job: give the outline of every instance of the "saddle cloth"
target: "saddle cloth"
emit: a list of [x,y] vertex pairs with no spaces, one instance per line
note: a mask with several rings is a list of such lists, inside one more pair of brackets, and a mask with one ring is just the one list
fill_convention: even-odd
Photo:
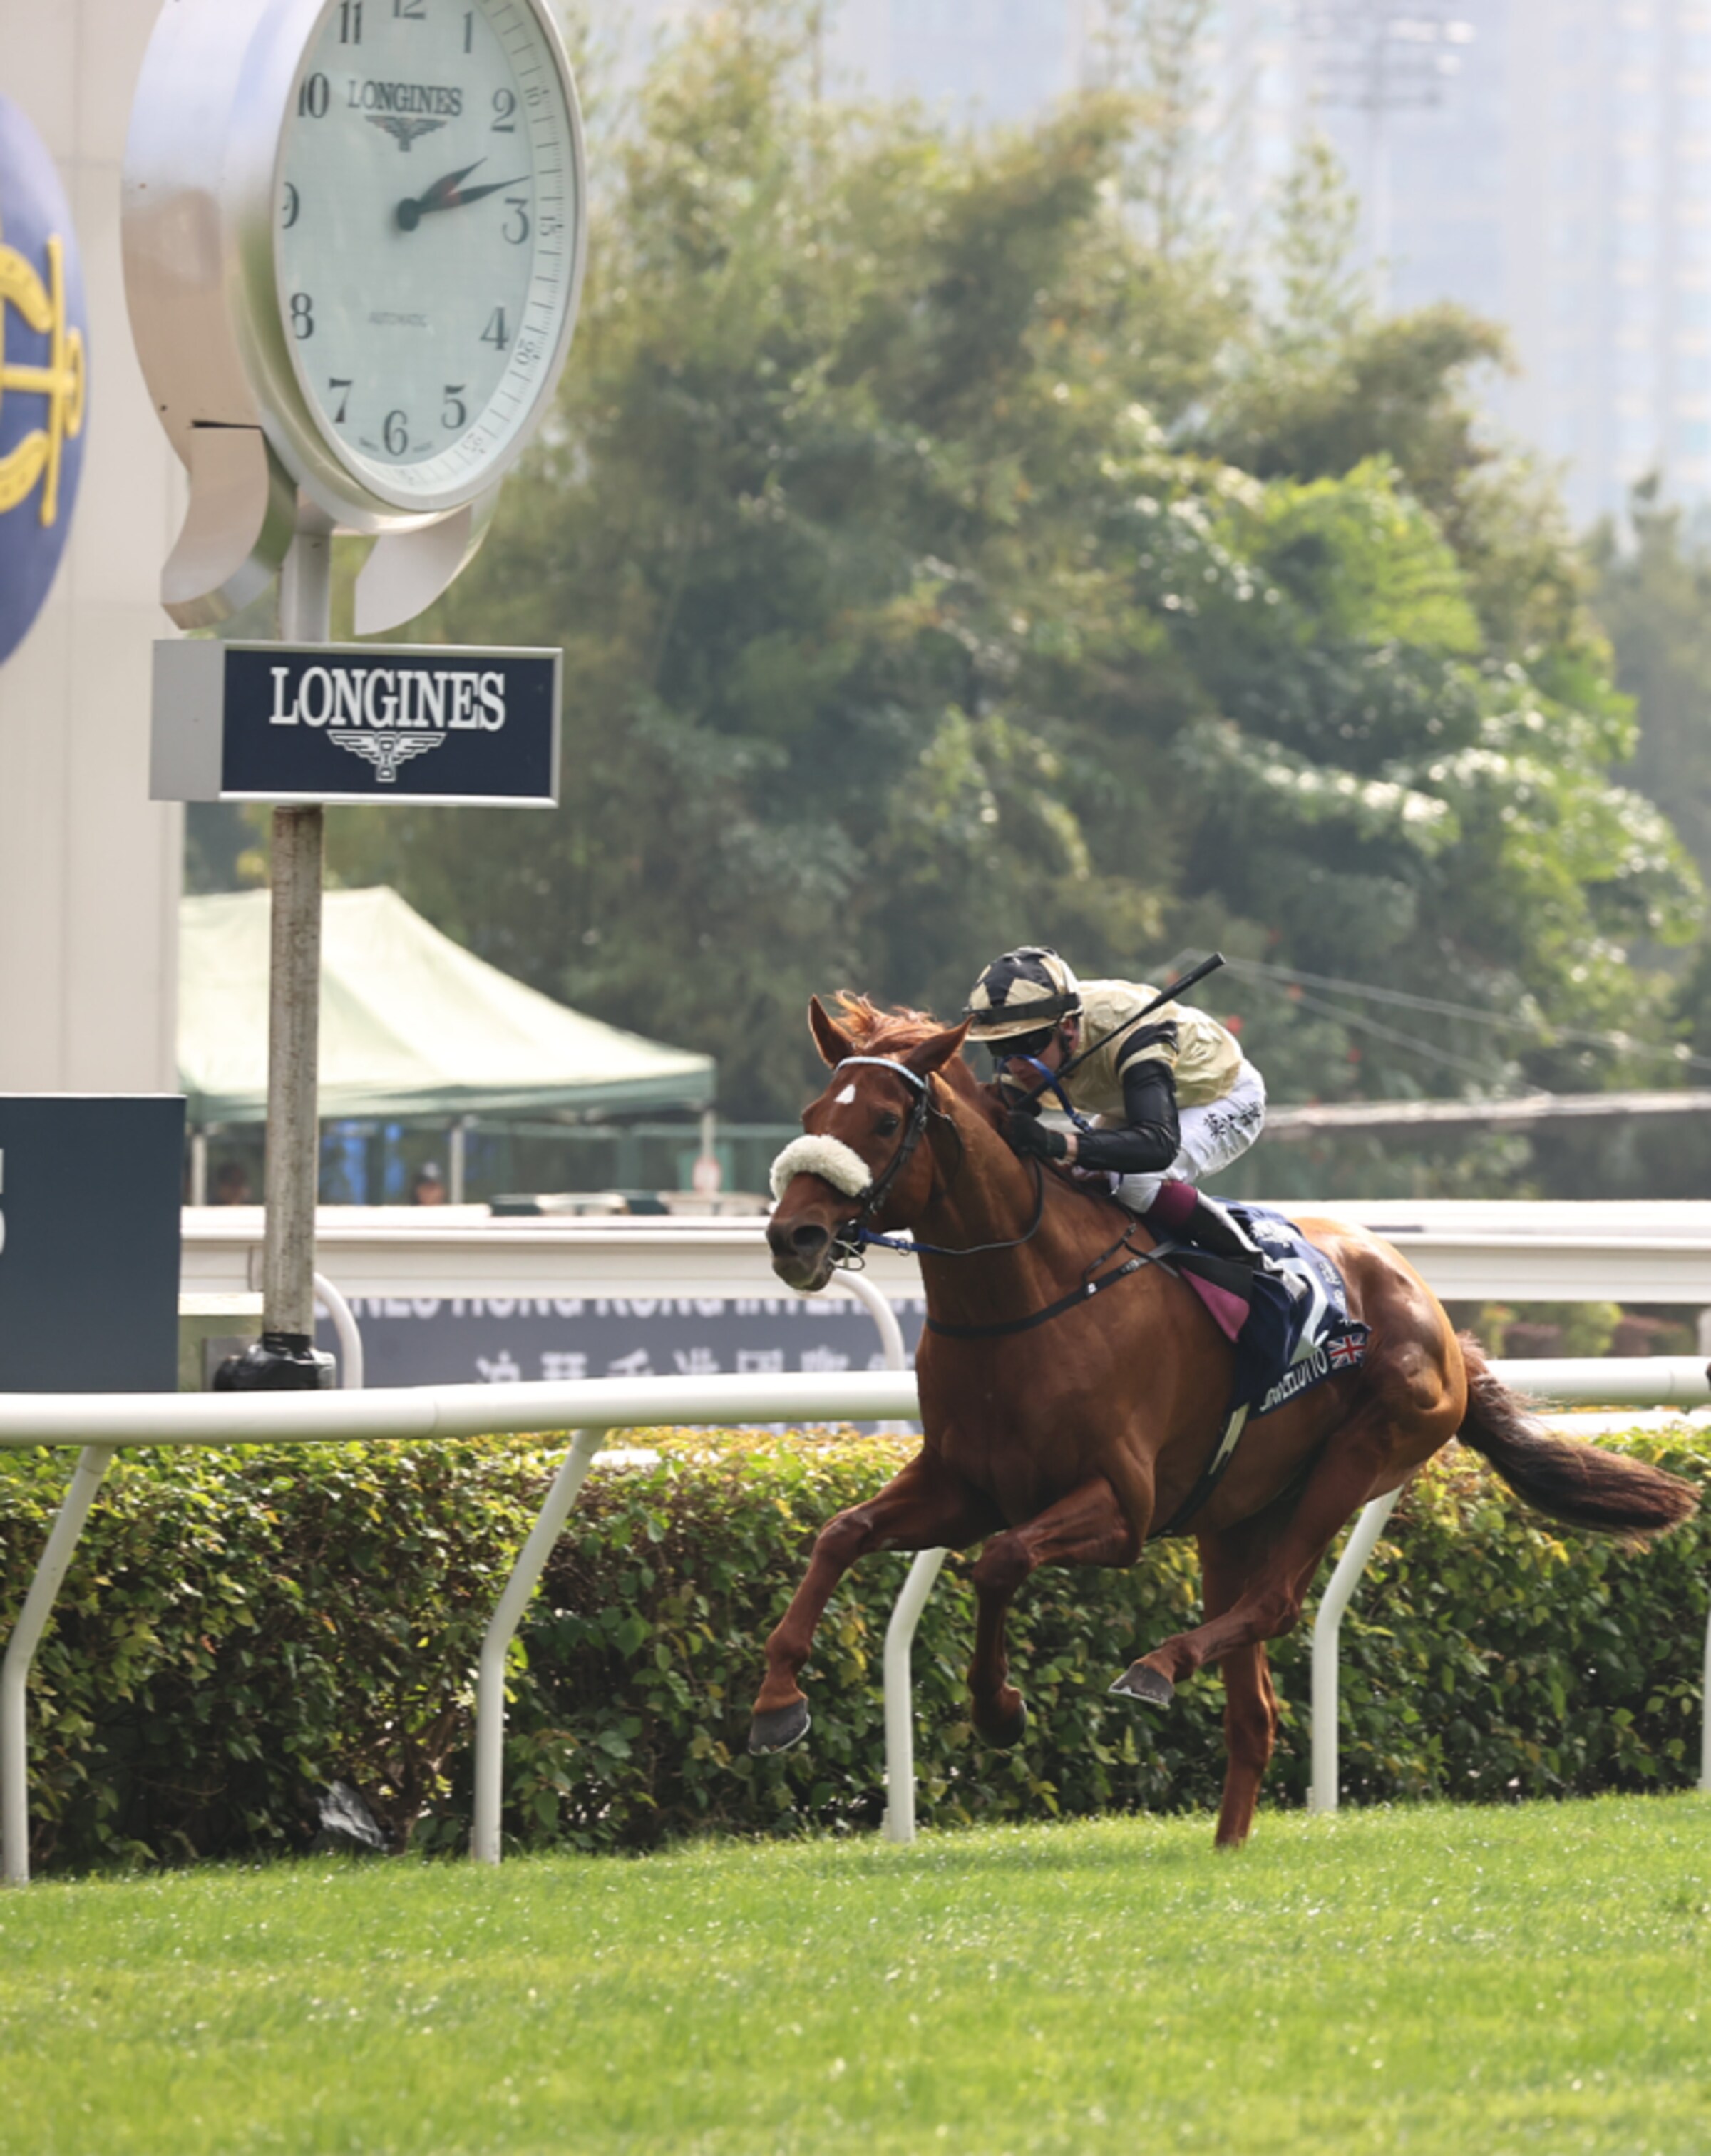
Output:
[[[1280,1408],[1333,1375],[1362,1366],[1370,1328],[1349,1316],[1346,1284],[1334,1265],[1284,1216],[1267,1208],[1231,1204],[1227,1208],[1280,1269],[1303,1286],[1294,1296],[1282,1281],[1257,1272],[1252,1278],[1248,1315],[1237,1336],[1231,1395],[1220,1443],[1187,1499],[1155,1534],[1169,1536],[1185,1532],[1226,1470],[1247,1424]],[[1185,1270],[1180,1276],[1200,1292],[1221,1327],[1224,1317],[1200,1281]]]
[[1334,1374],[1361,1366],[1370,1328],[1349,1317],[1346,1285],[1334,1265],[1282,1214],[1258,1206],[1232,1204],[1228,1209],[1281,1270],[1303,1284],[1304,1291],[1292,1297],[1282,1282],[1262,1274],[1254,1275],[1250,1312],[1236,1341],[1231,1405],[1248,1408],[1254,1419],[1263,1416]]

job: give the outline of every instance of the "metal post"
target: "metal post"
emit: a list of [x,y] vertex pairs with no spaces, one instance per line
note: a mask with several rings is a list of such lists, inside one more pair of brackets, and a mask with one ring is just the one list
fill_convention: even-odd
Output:
[[198,1127],[191,1132],[189,1204],[193,1207],[204,1208],[208,1203],[208,1134],[206,1128]]
[[1313,1625],[1312,1674],[1312,1782],[1308,1808],[1316,1812],[1333,1812],[1338,1804],[1338,1640],[1342,1617],[1378,1538],[1400,1495],[1400,1489],[1367,1505],[1360,1514],[1320,1603]]
[[366,1383],[365,1357],[360,1329],[348,1301],[331,1282],[317,1272],[313,1276],[314,1292],[326,1307],[338,1338],[342,1358],[341,1384],[342,1389],[362,1391]]
[[[912,1650],[918,1621],[948,1553],[942,1548],[917,1553],[889,1622],[883,1659],[887,1805],[882,1828],[886,1839],[908,1844],[915,1838],[915,1797],[912,1714]],[[845,1272],[835,1284],[862,1304],[874,1318],[881,1339],[886,1367],[901,1371],[908,1366],[901,1327],[891,1302],[876,1284],[860,1275]],[[902,1435],[910,1425],[893,1421],[879,1425],[884,1435]]]
[[448,1199],[450,1204],[459,1206],[465,1203],[467,1159],[467,1137],[473,1119],[461,1116],[452,1124],[449,1135],[448,1157],[449,1167]]
[[[314,1349],[314,1251],[319,1162],[317,1091],[324,808],[313,806],[275,808],[272,820],[269,1096],[265,1168],[263,1341],[221,1375],[235,1389],[316,1389],[330,1381],[330,1366]],[[324,516],[306,506],[281,576],[279,606],[280,636],[287,644],[325,644],[331,633],[331,530]]]
[[13,1632],[0,1671],[0,1847],[5,1883],[23,1886],[28,1879],[27,1685],[33,1656],[102,1479],[117,1448],[108,1444],[84,1446],[69,1489]]
[[475,1801],[470,1851],[473,1861],[492,1865],[500,1863],[505,1718],[505,1673],[509,1645],[607,1431],[602,1428],[578,1431],[552,1483],[543,1507],[518,1559],[484,1637],[480,1657],[476,1701]]
[[887,1804],[883,1823],[884,1837],[895,1843],[909,1844],[915,1839],[915,1797],[911,1657],[914,1635],[922,1611],[948,1553],[942,1548],[917,1554],[888,1625],[884,1655],[884,1690]]

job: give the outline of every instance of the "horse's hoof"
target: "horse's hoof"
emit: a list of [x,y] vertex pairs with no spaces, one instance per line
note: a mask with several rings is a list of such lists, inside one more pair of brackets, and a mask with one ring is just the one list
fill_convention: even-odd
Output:
[[1141,1703],[1160,1707],[1167,1706],[1173,1701],[1175,1687],[1162,1674],[1143,1661],[1136,1661],[1110,1687],[1111,1692],[1130,1697]]
[[1025,1702],[1020,1699],[1014,1714],[987,1722],[976,1722],[976,1727],[984,1743],[991,1748],[1004,1750],[1012,1748],[1021,1742],[1026,1732],[1029,1717]]
[[811,1722],[806,1699],[799,1699],[782,1708],[758,1712],[753,1717],[747,1745],[750,1753],[756,1756],[784,1752],[800,1743],[809,1732]]

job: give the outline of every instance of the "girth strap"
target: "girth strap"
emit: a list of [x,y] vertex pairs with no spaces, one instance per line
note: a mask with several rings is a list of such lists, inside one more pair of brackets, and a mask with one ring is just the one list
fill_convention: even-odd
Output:
[[1148,1541],[1178,1536],[1186,1531],[1190,1522],[1212,1495],[1235,1454],[1249,1417],[1250,1408],[1246,1403],[1231,1410],[1222,1436],[1203,1471],[1180,1505],[1165,1524],[1149,1532]]
[[966,1326],[945,1323],[928,1316],[925,1329],[942,1337],[968,1340],[1004,1337],[1031,1330],[1085,1303],[1147,1265],[1163,1261],[1183,1246],[1174,1243],[1163,1243],[1151,1251],[1137,1254],[1114,1270],[1082,1286],[1038,1312],[1021,1319],[985,1325]]

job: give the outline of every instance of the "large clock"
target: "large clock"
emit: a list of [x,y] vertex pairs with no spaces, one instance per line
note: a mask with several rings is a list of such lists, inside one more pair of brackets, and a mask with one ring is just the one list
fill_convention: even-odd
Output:
[[272,572],[301,495],[339,529],[393,540],[392,593],[371,593],[368,629],[444,581],[479,536],[498,485],[537,428],[568,355],[586,254],[583,136],[572,74],[547,0],[166,0],[139,84],[126,159],[125,228],[127,286],[140,356],[161,419],[192,475],[191,513],[162,591],[171,612],[191,626],[232,611]]

